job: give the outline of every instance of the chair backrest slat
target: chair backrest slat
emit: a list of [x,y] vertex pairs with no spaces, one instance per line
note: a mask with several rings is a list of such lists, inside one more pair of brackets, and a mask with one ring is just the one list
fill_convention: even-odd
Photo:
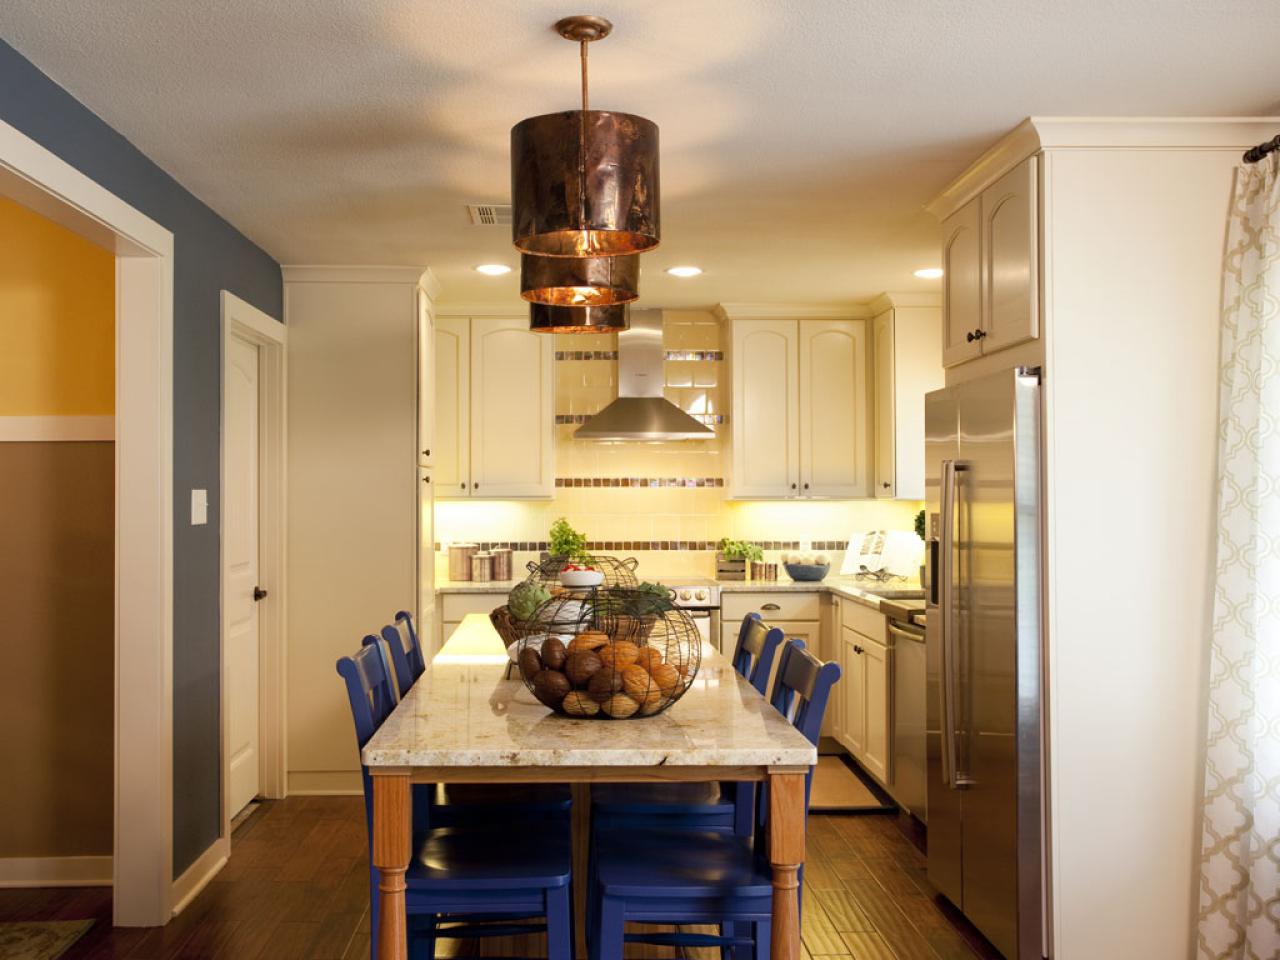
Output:
[[[418,636],[410,613],[403,610],[396,612],[394,624],[384,626],[381,631],[381,637],[388,649],[395,676],[395,685],[399,698],[403,697],[425,670],[425,660]],[[378,639],[371,634],[363,639],[365,644],[375,643]]]
[[[369,643],[370,637],[366,637],[364,645],[352,656],[340,658],[335,667],[345,682],[356,735],[357,749],[361,750],[395,708],[396,700],[389,668],[382,644],[376,641]],[[372,782],[367,768],[361,763],[366,812],[366,826],[372,837]]]
[[784,638],[782,631],[765,623],[758,613],[753,612],[744,617],[731,661],[734,667],[761,695],[766,695],[774,657]]

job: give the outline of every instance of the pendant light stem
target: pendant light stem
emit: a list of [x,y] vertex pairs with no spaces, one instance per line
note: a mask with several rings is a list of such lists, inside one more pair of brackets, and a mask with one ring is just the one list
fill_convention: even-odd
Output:
[[584,39],[580,41],[581,76],[582,98],[582,109],[585,114],[588,109],[588,40]]
[[587,192],[586,161],[586,135],[588,100],[588,39],[584,38],[580,41],[582,104],[580,118],[578,168],[580,187],[578,192],[579,198],[579,212],[578,225],[580,230],[585,229],[587,221],[585,207]]

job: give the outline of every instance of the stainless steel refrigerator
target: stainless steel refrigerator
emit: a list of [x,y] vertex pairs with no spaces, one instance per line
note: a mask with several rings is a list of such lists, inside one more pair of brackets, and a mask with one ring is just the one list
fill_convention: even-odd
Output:
[[1043,665],[1041,635],[1040,387],[1038,370],[1013,369],[926,395],[926,479],[928,551],[926,745],[927,749],[928,873],[930,881],[1010,960],[1048,956],[1043,753]]

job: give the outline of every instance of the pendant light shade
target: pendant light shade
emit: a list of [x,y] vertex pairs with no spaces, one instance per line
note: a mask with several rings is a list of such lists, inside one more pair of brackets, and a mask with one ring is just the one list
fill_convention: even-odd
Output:
[[658,126],[647,119],[630,114],[591,110],[556,113],[529,118],[514,126],[511,133],[513,230],[514,245],[523,252],[555,257],[603,257],[638,253],[655,248],[660,240]]
[[511,130],[513,242],[522,252],[550,257],[609,257],[641,253],[659,245],[659,208],[658,127],[640,116],[590,109],[588,95],[588,45],[609,36],[613,25],[604,18],[584,15],[565,18],[555,25],[561,36],[580,45],[582,109],[531,117],[515,125]]
[[639,255],[586,258],[547,257],[524,254],[521,258],[521,296],[530,302],[551,305],[583,307],[606,306],[631,302],[638,298]]
[[535,332],[550,333],[604,333],[621,331],[628,329],[628,309],[624,304],[596,307],[571,307],[532,303],[530,309],[530,329]]

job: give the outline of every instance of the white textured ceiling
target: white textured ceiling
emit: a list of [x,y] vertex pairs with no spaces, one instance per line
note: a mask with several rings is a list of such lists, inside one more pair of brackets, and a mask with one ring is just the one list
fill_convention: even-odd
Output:
[[[585,6],[540,0],[225,0],[197,3],[186,0],[5,0],[0,5],[0,35],[282,263],[429,264],[443,283],[445,300],[498,300],[516,294],[515,278],[485,279],[470,268],[483,261],[517,262],[506,227],[470,227],[463,204],[509,199],[508,128],[526,116],[576,106],[577,48],[554,35],[550,24],[567,13],[596,12],[615,21],[615,35],[592,47],[592,106],[644,114],[661,127],[663,243],[643,260],[642,304],[671,306],[733,301],[864,301],[883,291],[935,288],[910,272],[936,261],[934,224],[920,207],[978,153],[1027,115],[1258,115],[1280,108],[1276,68],[1280,5],[1276,0],[1076,0],[594,0]],[[674,263],[699,263],[706,275],[682,282],[661,272]]]

